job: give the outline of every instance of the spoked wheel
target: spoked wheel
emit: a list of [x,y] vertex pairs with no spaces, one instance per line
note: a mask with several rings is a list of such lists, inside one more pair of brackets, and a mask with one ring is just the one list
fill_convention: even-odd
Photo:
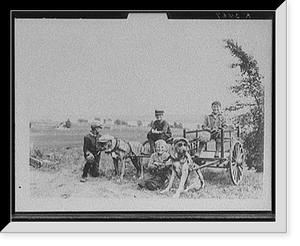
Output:
[[229,160],[229,164],[230,174],[232,182],[236,185],[238,185],[240,181],[241,181],[243,176],[244,160],[244,150],[241,143],[238,141],[237,141],[233,143],[230,151]]
[[142,157],[141,162],[142,166],[145,166],[143,167],[147,166],[147,165],[149,161],[149,159],[152,153],[151,154],[151,149],[149,141],[148,140],[144,142],[143,145]]
[[143,144],[143,152],[142,150],[143,155],[149,155],[149,157],[152,153],[151,154],[151,149],[150,144],[148,140],[146,140]]

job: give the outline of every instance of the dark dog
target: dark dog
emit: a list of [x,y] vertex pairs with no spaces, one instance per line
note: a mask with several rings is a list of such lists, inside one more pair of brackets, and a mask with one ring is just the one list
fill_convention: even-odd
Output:
[[173,196],[175,198],[179,198],[182,192],[186,192],[193,189],[198,190],[201,188],[204,188],[204,179],[200,169],[195,170],[193,161],[189,153],[188,154],[189,148],[189,143],[187,139],[178,137],[174,139],[173,144],[169,152],[170,154],[170,158],[166,164],[167,165],[172,165],[172,173],[169,182],[168,186],[160,193],[168,192],[172,187],[174,181],[177,176],[180,180],[179,186],[176,192]]
[[113,160],[115,171],[116,176],[118,177],[118,181],[123,181],[125,171],[126,161],[129,158],[135,167],[137,172],[137,176],[141,178],[143,177],[143,169],[141,165],[140,160],[138,156],[142,153],[143,147],[142,143],[131,141],[128,142],[120,139],[118,139],[108,135],[104,135],[99,138],[100,148],[101,151],[105,151],[105,153],[110,154]]

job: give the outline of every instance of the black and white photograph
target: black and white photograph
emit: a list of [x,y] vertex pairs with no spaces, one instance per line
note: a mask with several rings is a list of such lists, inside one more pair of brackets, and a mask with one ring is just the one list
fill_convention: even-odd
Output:
[[275,136],[275,87],[275,11],[224,11],[172,12],[156,11],[108,12],[102,11],[72,12],[14,11],[13,16],[13,62],[15,141],[13,172],[14,213],[16,221],[42,220],[121,221],[201,221],[262,221],[271,222],[280,221],[275,212],[276,177]]

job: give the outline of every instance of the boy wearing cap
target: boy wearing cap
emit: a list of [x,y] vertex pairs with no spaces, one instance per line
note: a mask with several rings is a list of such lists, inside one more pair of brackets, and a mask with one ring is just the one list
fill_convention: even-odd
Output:
[[155,143],[155,148],[156,152],[154,152],[151,156],[148,164],[148,168],[149,172],[145,173],[143,179],[139,180],[138,185],[141,188],[145,188],[149,190],[155,190],[164,186],[165,182],[167,179],[168,171],[170,166],[167,166],[166,163],[169,158],[169,155],[167,151],[167,145],[165,141],[161,139],[162,140],[157,140]]
[[156,119],[153,123],[151,128],[147,135],[147,138],[149,141],[152,154],[154,151],[154,144],[157,140],[162,139],[166,141],[172,137],[172,135],[169,124],[166,120],[163,120],[163,117],[164,111],[160,110],[155,110],[155,115]]
[[87,176],[88,172],[91,176],[95,177],[99,177],[99,167],[100,157],[101,153],[98,144],[98,140],[101,136],[100,131],[102,128],[101,124],[95,122],[91,124],[91,131],[84,137],[84,141],[83,150],[86,161],[85,165],[84,165],[82,177],[80,181],[83,182],[87,181]]
[[199,151],[198,155],[200,156],[200,155],[205,144],[211,140],[212,139],[216,141],[216,149],[214,157],[217,158],[219,157],[219,153],[221,148],[221,133],[220,129],[223,128],[227,128],[227,126],[225,118],[222,114],[221,111],[221,103],[218,101],[214,101],[211,106],[212,110],[212,112],[210,115],[206,115],[203,123],[202,128],[205,131],[198,134],[200,134],[199,138],[200,142],[199,147]]

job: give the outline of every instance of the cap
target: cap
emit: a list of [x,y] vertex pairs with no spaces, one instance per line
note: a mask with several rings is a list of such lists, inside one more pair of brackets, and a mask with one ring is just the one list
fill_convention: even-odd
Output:
[[102,135],[98,140],[98,142],[104,143],[114,139],[114,137],[110,135],[106,134],[104,135]]
[[102,129],[102,125],[98,122],[92,122],[91,125],[92,130],[93,129],[98,128],[98,127]]
[[164,113],[164,111],[162,110],[155,110],[155,116],[159,115],[163,115]]
[[180,141],[182,141],[186,142],[189,147],[189,142],[186,138],[180,137],[176,137],[175,139],[174,137],[173,143],[174,145]]

